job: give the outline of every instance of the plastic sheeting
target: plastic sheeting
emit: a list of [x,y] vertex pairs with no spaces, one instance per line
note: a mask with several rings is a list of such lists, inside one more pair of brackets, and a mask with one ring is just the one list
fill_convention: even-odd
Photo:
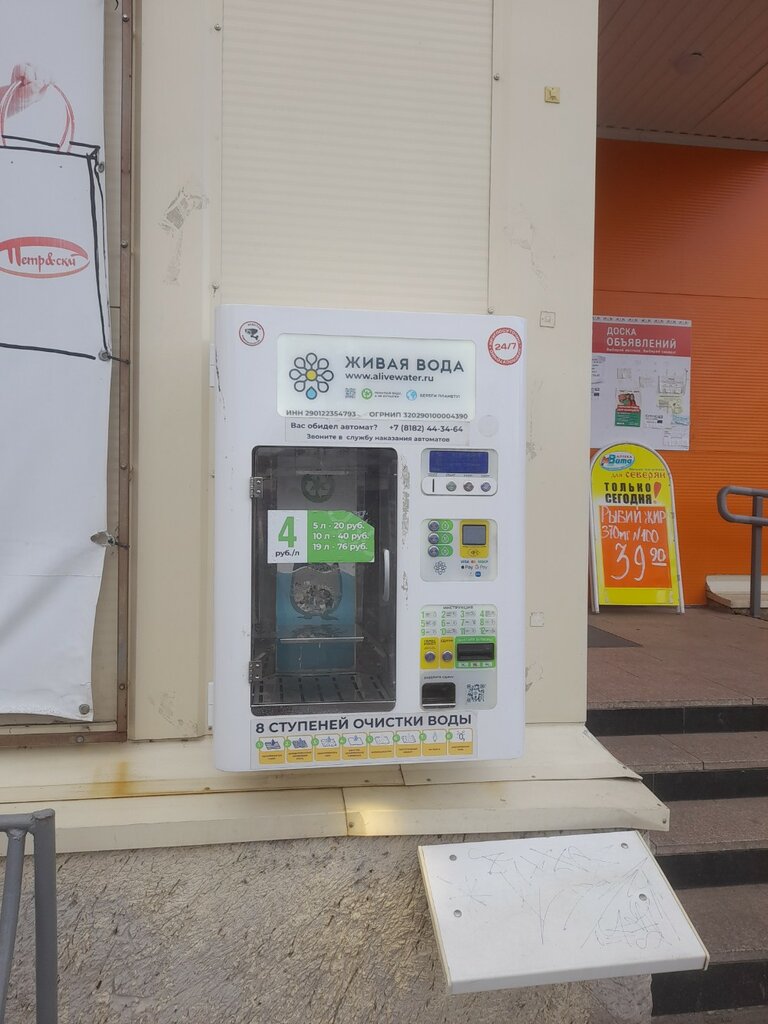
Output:
[[1,0],[0,5],[0,712],[92,719],[91,660],[95,611],[103,571],[104,549],[90,538],[106,529],[106,462],[111,369],[104,213],[103,116],[103,0]]

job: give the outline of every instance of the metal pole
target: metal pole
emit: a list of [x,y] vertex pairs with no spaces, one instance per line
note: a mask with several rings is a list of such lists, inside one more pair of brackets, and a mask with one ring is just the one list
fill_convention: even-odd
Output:
[[[751,564],[750,587],[750,613],[752,617],[759,618],[761,613],[762,565],[762,524],[755,523],[752,527]],[[763,496],[753,495],[752,518],[759,521],[763,519]]]
[[54,810],[46,809],[33,813],[35,904],[36,961],[36,1014],[37,1024],[56,1024],[58,1017],[58,970],[55,824]]
[[23,829],[8,829],[7,837],[8,841],[4,879],[2,902],[0,909],[0,1024],[4,1022],[9,981],[14,951],[21,896],[26,833]]

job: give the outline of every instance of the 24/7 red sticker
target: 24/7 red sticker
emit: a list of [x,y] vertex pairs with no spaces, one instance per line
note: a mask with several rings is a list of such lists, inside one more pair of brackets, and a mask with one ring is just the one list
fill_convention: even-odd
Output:
[[523,346],[521,337],[515,330],[509,327],[501,327],[493,332],[488,340],[488,350],[492,359],[502,365],[511,365],[517,362],[520,358]]

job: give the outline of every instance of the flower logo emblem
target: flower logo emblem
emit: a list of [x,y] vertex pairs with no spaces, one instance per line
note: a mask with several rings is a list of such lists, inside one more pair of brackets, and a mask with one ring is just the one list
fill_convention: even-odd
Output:
[[329,360],[311,352],[304,356],[297,356],[294,360],[293,368],[288,372],[295,390],[300,393],[304,393],[309,400],[316,400],[318,393],[328,393],[330,383],[334,378],[334,374],[329,367]]

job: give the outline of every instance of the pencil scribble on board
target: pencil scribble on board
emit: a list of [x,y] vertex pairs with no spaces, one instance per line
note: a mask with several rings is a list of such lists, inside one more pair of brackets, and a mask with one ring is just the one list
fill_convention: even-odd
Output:
[[463,883],[441,879],[456,889],[455,901],[489,905],[503,892],[511,893],[519,911],[533,916],[542,946],[559,933],[560,937],[581,948],[593,945],[604,947],[617,945],[642,951],[671,947],[680,937],[666,912],[651,871],[647,854],[643,853],[617,874],[609,869],[620,867],[616,850],[608,846],[590,855],[576,843],[563,848],[548,847],[546,840],[540,840],[513,852],[506,850],[467,849],[468,860],[476,862],[477,871],[467,871]]

